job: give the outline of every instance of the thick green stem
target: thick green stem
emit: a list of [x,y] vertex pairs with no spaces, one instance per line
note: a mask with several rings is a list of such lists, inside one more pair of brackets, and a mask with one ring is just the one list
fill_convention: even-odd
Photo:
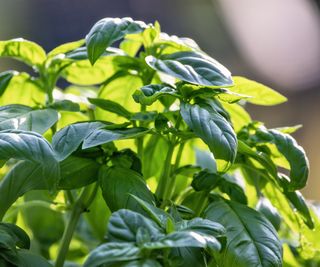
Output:
[[181,143],[178,150],[176,158],[175,163],[171,171],[172,172],[168,179],[169,179],[167,187],[165,189],[164,195],[164,199],[170,199],[173,193],[175,188],[176,176],[177,175],[173,175],[173,173],[179,166],[182,154],[184,147],[184,143]]
[[166,189],[168,185],[171,173],[171,162],[175,146],[172,144],[170,144],[165,161],[161,177],[159,183],[158,188],[157,186],[156,194],[161,201],[162,199],[164,203],[165,201],[164,197],[165,195]]
[[207,203],[208,200],[207,200],[209,192],[207,191],[204,191],[200,192],[196,201],[194,208],[195,213],[196,217],[199,217]]
[[63,267],[69,248],[72,238],[80,217],[83,212],[89,207],[95,196],[97,191],[97,185],[92,185],[85,188],[84,188],[76,202],[75,202],[71,211],[70,217],[68,221],[68,223],[63,235],[61,244],[55,265],[55,267]]

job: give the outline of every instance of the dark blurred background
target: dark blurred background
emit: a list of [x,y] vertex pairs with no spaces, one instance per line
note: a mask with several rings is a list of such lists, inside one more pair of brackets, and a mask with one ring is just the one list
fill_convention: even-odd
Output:
[[[253,118],[265,121],[268,128],[302,123],[304,127],[294,134],[298,141],[305,149],[309,157],[311,165],[311,176],[307,187],[304,192],[308,198],[320,200],[320,159],[319,155],[320,141],[320,11],[318,0],[270,0],[266,1],[246,0],[239,1],[227,0],[92,0],[0,0],[0,40],[22,37],[36,42],[43,46],[47,51],[62,43],[83,38],[95,22],[104,17],[119,17],[128,16],[148,22],[159,21],[164,32],[195,39],[202,49],[225,65],[236,75],[243,75],[264,83],[286,95],[290,101],[286,103],[275,107],[248,106]],[[5,60],[0,60],[0,71],[7,69],[12,62]]]

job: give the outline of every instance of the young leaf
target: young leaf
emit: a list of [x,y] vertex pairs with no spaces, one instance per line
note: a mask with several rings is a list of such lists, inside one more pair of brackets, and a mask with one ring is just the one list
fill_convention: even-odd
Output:
[[0,97],[2,96],[10,82],[13,77],[18,74],[18,72],[12,71],[6,71],[1,73],[0,74]]
[[103,264],[107,264],[109,265],[113,263],[118,263],[123,261],[127,261],[136,260],[141,258],[140,249],[132,243],[123,243],[125,242],[119,243],[114,242],[110,243],[106,243],[101,245],[92,251],[89,255],[83,266],[84,267],[97,267]]
[[53,136],[52,141],[52,145],[57,155],[57,158],[61,161],[63,160],[73,153],[80,145],[83,141],[90,133],[96,129],[101,128],[105,126],[105,124],[98,122],[85,122],[83,123],[78,123],[69,125],[65,127],[59,131]]
[[46,58],[46,54],[44,50],[37,44],[36,43],[19,38],[20,39],[14,39],[6,41],[0,41],[0,57],[11,57],[20,60],[33,67],[36,66],[38,67],[42,65]]
[[93,131],[87,136],[85,138],[83,143],[82,148],[85,149],[93,147],[113,141],[117,140],[135,138],[144,135],[150,131],[149,129],[138,127],[134,128],[116,129],[107,130],[109,129],[97,129]]
[[133,210],[140,208],[137,202],[129,195],[131,194],[137,196],[148,203],[152,204],[155,201],[152,194],[147,187],[143,179],[143,177],[136,172],[130,169],[121,168],[117,167],[109,167],[111,168],[102,167],[100,170],[100,185],[102,190],[103,196],[107,204],[111,211],[114,211],[125,208]]
[[3,231],[10,235],[12,239],[14,242],[15,246],[20,247],[18,248],[29,249],[30,247],[30,239],[26,232],[22,229],[14,224],[0,222],[0,231]]
[[184,81],[199,85],[219,87],[231,86],[233,82],[232,83],[231,73],[223,66],[218,62],[212,58],[203,53],[197,52],[178,52],[173,54],[165,55],[159,58],[156,58],[152,56],[147,56],[145,60],[150,67],[156,70],[164,73]]
[[133,95],[133,99],[138,103],[142,104],[143,105],[150,105],[152,104],[160,98],[166,96],[172,96],[178,98],[180,97],[175,89],[167,85],[159,84],[152,84],[145,86],[136,91]]
[[58,119],[58,114],[55,110],[51,109],[35,110],[27,106],[21,105],[8,105],[6,106],[0,107],[0,130],[14,129],[18,130],[33,131],[42,134],[47,131],[50,127],[56,123]]
[[91,29],[86,38],[86,44],[88,52],[88,56],[91,64],[94,64],[99,57],[103,54],[106,48],[116,41],[122,38],[127,34],[142,32],[148,26],[143,22],[139,21],[135,21],[130,18],[104,18],[96,23]]
[[154,222],[138,213],[128,210],[122,209],[113,213],[109,220],[107,237],[110,241],[115,242],[137,242],[137,233],[143,228],[147,233],[150,239],[147,241],[153,241],[162,236],[163,236],[163,232],[161,228]]
[[222,266],[235,267],[259,266],[263,267],[275,266],[279,267],[282,266],[282,249],[280,241],[274,228],[265,217],[261,215],[256,211],[244,205],[229,201],[220,199],[211,203],[205,212],[205,217],[210,220],[219,222],[226,228],[226,232],[228,243],[228,245],[223,253],[217,256],[217,262]]
[[193,105],[186,103],[181,103],[181,113],[182,117],[187,124],[193,131],[200,138],[208,145],[217,162],[219,172],[225,172],[231,165],[235,159],[237,148],[237,139],[235,134],[231,126],[227,120],[222,116],[212,107],[205,106],[203,107],[197,104]]
[[89,102],[94,105],[102,109],[116,114],[125,118],[130,119],[132,114],[124,107],[116,102],[113,101],[100,98],[88,98]]
[[251,96],[253,98],[248,98],[247,101],[254,104],[261,105],[265,105],[267,106],[280,104],[288,100],[287,99],[287,98],[270,88],[262,84],[248,79],[243,77],[236,76],[234,77],[233,78],[234,82],[234,86],[230,88],[230,90],[237,93]]

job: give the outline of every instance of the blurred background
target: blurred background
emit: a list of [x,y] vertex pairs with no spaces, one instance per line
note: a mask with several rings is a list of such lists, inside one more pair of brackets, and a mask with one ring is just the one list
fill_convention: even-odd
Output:
[[[304,192],[307,198],[320,200],[320,123],[320,0],[270,0],[266,1],[246,0],[238,1],[228,0],[86,0],[0,0],[0,40],[22,37],[37,42],[48,51],[61,43],[82,39],[96,21],[105,17],[121,17],[128,16],[147,22],[159,21],[163,31],[183,37],[189,37],[195,39],[202,49],[230,69],[234,75],[242,75],[266,84],[287,96],[290,101],[279,106],[267,107],[248,105],[253,119],[265,121],[268,128],[288,125],[303,124],[304,127],[294,134],[299,143],[304,147],[310,160],[311,169],[310,180]],[[13,62],[5,60],[0,60],[0,71],[10,68]]]

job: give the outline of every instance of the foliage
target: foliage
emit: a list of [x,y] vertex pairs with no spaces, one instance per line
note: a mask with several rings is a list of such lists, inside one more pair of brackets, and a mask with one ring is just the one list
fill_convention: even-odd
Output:
[[[153,25],[127,18],[107,18],[96,22],[84,40],[64,44],[47,53],[37,44],[21,39],[0,41],[0,57],[9,57],[22,61],[33,68],[33,74],[9,70],[0,74],[0,162],[2,167],[0,175],[0,266],[127,266],[224,266],[228,267],[265,266],[320,266],[320,221],[315,207],[305,200],[299,191],[306,185],[310,166],[303,149],[290,134],[298,127],[268,129],[262,122],[252,121],[245,109],[247,103],[262,105],[275,105],[287,101],[285,97],[268,87],[243,77],[233,77],[227,69],[200,49],[194,40],[163,34],[157,22]],[[56,83],[63,79],[68,86],[61,88]]]

